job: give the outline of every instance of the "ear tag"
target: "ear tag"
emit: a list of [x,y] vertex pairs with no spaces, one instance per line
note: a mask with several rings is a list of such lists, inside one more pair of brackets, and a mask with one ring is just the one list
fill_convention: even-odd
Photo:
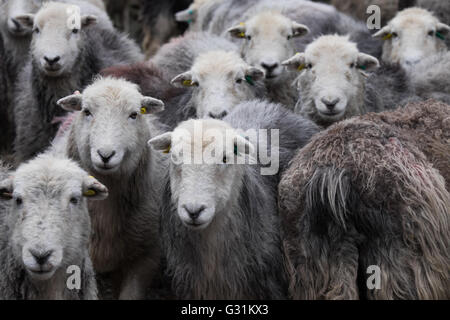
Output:
[[245,80],[251,85],[253,86],[254,85],[254,81],[253,81],[252,77],[247,75],[246,77],[245,75]]
[[193,15],[194,14],[193,10],[189,10],[188,13],[189,15]]
[[95,196],[96,195],[96,191],[92,189],[88,189],[83,195],[89,197]]
[[388,34],[381,39],[383,40],[390,40],[388,39],[392,38],[392,33],[390,33]]
[[442,40],[445,40],[445,37],[443,36],[444,35],[439,32],[436,32],[436,37],[437,37]]
[[162,152],[165,154],[169,154],[171,149],[171,146],[170,146]]
[[299,72],[303,70],[305,68],[305,64],[301,64],[297,69]]
[[357,67],[360,69],[365,70],[366,70],[367,67],[363,65]]
[[147,115],[147,108],[145,107],[141,107],[140,112],[140,113],[145,115],[146,113]]
[[192,86],[193,85],[192,80],[185,80],[182,82],[183,86]]
[[243,38],[245,38],[245,34],[246,33],[242,32],[238,34],[238,37]]
[[234,154],[237,155],[238,155],[238,149],[237,145],[234,145]]
[[188,19],[187,22],[189,24],[191,24],[193,22],[192,19]]

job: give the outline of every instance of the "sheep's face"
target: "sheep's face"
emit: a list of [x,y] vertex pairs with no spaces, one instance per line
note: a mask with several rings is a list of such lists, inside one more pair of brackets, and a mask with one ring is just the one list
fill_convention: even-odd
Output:
[[[33,60],[33,64],[46,76],[55,77],[71,73],[76,67],[82,48],[84,29],[96,23],[97,19],[93,16],[82,16],[73,13],[75,7],[60,3],[49,3],[39,10],[36,15],[26,15],[18,17],[19,20],[33,28],[33,33],[31,47],[31,52]],[[79,23],[71,23],[77,20],[75,16],[79,18]]]
[[449,26],[439,22],[431,13],[423,9],[416,8],[412,8],[400,12],[389,24],[373,36],[382,38],[385,41],[383,49],[383,60],[391,62],[400,63],[407,68],[413,66],[425,58],[437,53],[448,50],[445,43],[445,36],[447,36],[450,30]]
[[311,44],[307,47],[305,53],[298,54],[282,64],[284,64],[296,70],[300,73],[298,80],[299,89],[304,108],[308,109],[326,122],[333,122],[342,119],[345,115],[349,105],[357,103],[363,103],[364,91],[364,80],[365,72],[377,68],[379,64],[377,59],[371,56],[361,53],[357,49],[356,44],[349,42],[347,37],[333,36],[323,36]]
[[309,30],[306,26],[294,22],[278,13],[270,12],[264,12],[254,17],[248,21],[228,30],[231,35],[243,39],[242,53],[245,61],[251,65],[260,67],[264,69],[266,74],[266,79],[277,79],[283,72],[283,68],[281,62],[292,56],[295,52],[293,38],[307,34]]
[[173,206],[177,208],[178,216],[186,227],[194,229],[204,229],[210,225],[214,219],[220,219],[232,206],[237,205],[237,200],[241,191],[242,180],[244,173],[244,167],[241,163],[245,163],[245,157],[253,151],[253,146],[245,139],[237,134],[229,125],[222,121],[209,119],[210,120],[190,120],[183,123],[172,133],[167,133],[152,139],[148,142],[157,150],[164,150],[171,153],[170,182]]
[[17,18],[24,15],[37,12],[40,7],[42,3],[42,0],[2,0],[0,4],[2,7],[1,13],[3,17],[5,25],[5,29],[14,37],[23,37],[31,34],[32,29],[29,24],[23,23]]
[[163,110],[164,106],[162,101],[141,95],[136,85],[124,80],[109,78],[104,78],[96,81],[85,89],[83,94],[76,94],[59,100],[58,104],[68,111],[81,111],[78,115],[74,125],[75,143],[83,165],[98,174],[107,175],[130,175],[137,167],[146,148],[146,143],[150,135],[148,123],[146,118],[148,114]]
[[192,98],[197,111],[197,118],[208,118],[221,119],[227,115],[235,105],[244,100],[256,98],[256,89],[263,86],[262,81],[265,72],[257,68],[251,67],[242,60],[235,52],[212,51],[201,55],[196,59],[191,70],[179,75],[172,80],[172,84],[179,86],[191,87],[193,91]]
[[12,231],[11,240],[14,256],[24,267],[32,279],[41,281],[50,279],[59,268],[67,267],[75,263],[79,263],[86,253],[88,248],[90,232],[90,222],[86,198],[103,199],[107,197],[107,189],[96,180],[90,177],[73,162],[66,159],[58,159],[47,156],[41,156],[22,166],[15,172],[14,176],[0,182],[0,200],[11,202],[7,220]]

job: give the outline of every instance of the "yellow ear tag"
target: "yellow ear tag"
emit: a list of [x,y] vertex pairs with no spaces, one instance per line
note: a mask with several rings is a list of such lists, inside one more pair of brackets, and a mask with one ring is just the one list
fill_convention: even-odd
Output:
[[143,114],[147,114],[147,108],[145,107],[141,107],[140,111],[142,115]]
[[88,189],[85,193],[84,191],[84,196],[85,196],[89,197],[94,196],[96,195],[96,191],[91,189]]
[[239,37],[244,38],[245,38],[245,34],[246,33],[242,32],[238,34]]
[[170,153],[171,147],[170,146],[162,152],[165,153],[163,154],[167,154]]
[[242,26],[244,26],[246,24],[243,22],[238,23]]
[[185,80],[182,82],[183,86],[192,86],[192,81],[190,80]]
[[302,71],[305,67],[305,64],[301,64],[297,69],[298,71]]
[[387,40],[391,38],[392,38],[392,33],[390,33],[388,34],[381,39],[383,40]]

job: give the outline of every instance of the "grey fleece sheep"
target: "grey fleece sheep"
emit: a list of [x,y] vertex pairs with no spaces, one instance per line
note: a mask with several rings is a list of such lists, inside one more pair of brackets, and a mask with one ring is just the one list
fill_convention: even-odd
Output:
[[[279,186],[279,204],[285,238],[285,249],[290,277],[290,294],[293,299],[450,299],[450,293],[450,233],[450,218],[448,210],[450,206],[450,195],[445,185],[445,180],[435,166],[443,157],[448,164],[450,128],[449,123],[450,109],[448,105],[430,101],[425,103],[413,104],[400,111],[371,114],[342,121],[316,136],[293,160],[290,168],[285,174]],[[381,275],[378,289],[370,289],[367,283],[373,284],[373,279],[367,279],[374,273],[370,266],[378,267]],[[422,136],[427,138],[424,143]]]
[[159,229],[160,177],[164,171],[163,158],[160,153],[152,153],[147,146],[147,140],[159,130],[150,121],[150,114],[162,110],[164,106],[160,100],[142,96],[136,85],[122,79],[100,78],[84,90],[82,94],[75,94],[62,99],[58,103],[67,110],[78,111],[70,127],[54,145],[52,150],[64,150],[65,154],[79,163],[85,170],[94,175],[109,189],[110,196],[106,201],[92,203],[89,207],[92,221],[93,234],[90,245],[90,251],[95,271],[102,280],[99,286],[100,296],[124,299],[144,299],[146,289],[150,286],[159,266],[160,256]]
[[14,102],[15,110],[16,136],[14,146],[18,163],[30,158],[48,146],[58,127],[59,118],[66,113],[56,106],[56,100],[83,88],[90,82],[92,77],[105,67],[112,65],[140,61],[142,57],[137,46],[125,36],[113,30],[95,24],[97,20],[87,12],[81,12],[81,26],[69,29],[66,24],[67,18],[65,14],[68,4],[49,2],[34,17],[30,16],[24,17],[35,29],[32,42],[31,56],[19,76]]
[[378,112],[395,108],[403,105],[407,102],[420,99],[415,94],[407,74],[399,64],[384,64],[379,67],[379,62],[375,57],[359,52],[355,43],[349,41],[348,37],[334,35],[320,37],[308,46],[305,52],[297,55],[283,63],[299,73],[298,81],[299,95],[299,100],[296,107],[296,111],[311,119],[318,124],[325,127],[343,119],[369,112]]
[[0,155],[4,153],[10,153],[12,148],[13,132],[13,123],[9,106],[9,101],[8,90],[11,85],[7,75],[7,69],[6,56],[7,54],[4,45],[3,38],[0,33],[0,129]]
[[108,196],[107,189],[70,160],[43,155],[19,167],[12,177],[0,179],[0,202],[7,204],[7,211],[4,216],[0,215],[0,300],[31,299],[42,300],[53,299],[58,300],[97,299],[97,289],[95,277],[88,251],[88,247],[91,228],[87,204],[87,199],[101,200]]

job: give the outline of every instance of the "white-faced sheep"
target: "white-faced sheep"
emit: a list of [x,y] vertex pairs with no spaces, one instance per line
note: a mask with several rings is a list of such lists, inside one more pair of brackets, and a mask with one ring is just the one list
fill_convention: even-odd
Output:
[[13,122],[9,108],[9,104],[10,100],[8,94],[8,90],[11,84],[7,76],[7,71],[8,67],[6,61],[6,53],[2,36],[0,35],[0,126],[1,130],[0,141],[0,154],[5,152],[7,153],[11,152],[12,143],[13,137]]
[[406,68],[412,67],[423,59],[432,55],[447,51],[448,49],[444,39],[450,33],[450,26],[441,22],[430,12],[424,9],[414,7],[404,10],[400,12],[384,27],[373,36],[384,39],[382,58],[383,61],[394,63],[400,63]]
[[259,171],[261,166],[238,163],[253,155],[254,146],[223,121],[213,119],[205,120],[189,120],[183,123],[172,132],[153,138],[148,143],[157,150],[170,150],[172,158],[166,188],[163,193],[161,219],[161,237],[167,262],[167,272],[171,280],[173,290],[177,298],[186,299],[280,299],[286,296],[286,285],[276,203],[276,183],[268,176],[262,176]]
[[[20,166],[10,177],[0,181],[0,201],[7,204],[7,211],[0,223],[0,299],[57,299],[97,299],[97,286],[88,250],[91,227],[87,203],[88,199],[101,200],[107,197],[108,191],[105,187],[70,160],[44,155]],[[71,275],[80,279],[73,279],[73,289],[71,285]]]
[[15,149],[17,162],[28,159],[48,146],[58,127],[58,118],[65,113],[55,104],[58,99],[85,87],[100,70],[108,66],[124,63],[138,62],[142,57],[137,46],[125,36],[111,29],[104,28],[96,24],[96,17],[81,11],[80,24],[68,27],[67,23],[69,15],[68,4],[48,2],[36,14],[19,17],[17,19],[28,23],[34,30],[31,49],[31,56],[25,67],[20,74],[16,90],[14,106],[16,129]]
[[[413,99],[414,93],[405,71],[398,65],[385,65],[378,69],[379,63],[376,58],[359,51],[355,43],[349,41],[348,36],[322,36],[308,46],[304,53],[300,53],[282,63],[301,73],[297,79],[299,90],[299,100],[296,107],[296,111],[325,127],[340,120],[372,111],[376,112],[394,108],[408,100]],[[375,71],[372,75],[368,73]]]
[[[93,203],[89,207],[92,221],[93,235],[90,246],[91,256],[96,273],[112,280],[110,284],[106,283],[107,287],[111,287],[113,297],[123,299],[142,299],[159,265],[160,254],[159,237],[159,194],[160,176],[164,172],[160,153],[152,153],[147,146],[147,142],[155,133],[156,127],[150,123],[149,114],[162,110],[164,106],[161,101],[153,98],[142,96],[136,85],[121,79],[100,78],[86,88],[82,94],[75,94],[59,100],[58,104],[67,110],[79,111],[70,128],[66,133],[66,139],[60,139],[58,143],[65,143],[66,155],[80,163],[85,170],[95,175],[109,190],[110,197],[105,201]],[[60,146],[53,147],[62,150]],[[105,295],[100,289],[100,294]]]
[[[430,142],[435,142],[446,149],[447,165],[448,170],[449,139],[450,135],[449,106],[441,103],[427,102],[409,106],[402,110],[365,115],[340,122],[314,138],[294,159],[279,186],[279,203],[285,240],[287,267],[290,273],[290,294],[294,299],[450,299],[450,254],[448,249],[450,245],[449,221],[450,194],[440,173],[422,150],[434,145],[422,147],[420,136],[427,136]],[[369,278],[377,268],[380,273],[379,282]]]

